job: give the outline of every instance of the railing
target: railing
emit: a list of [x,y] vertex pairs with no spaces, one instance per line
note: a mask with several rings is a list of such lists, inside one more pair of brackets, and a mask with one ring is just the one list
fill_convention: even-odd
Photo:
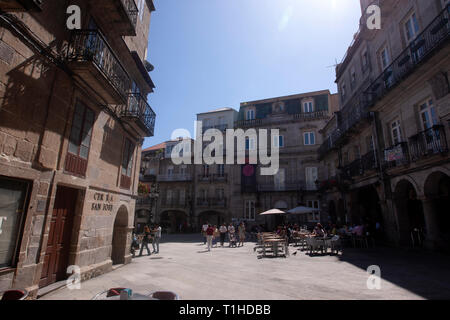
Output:
[[212,178],[212,175],[209,175],[202,174],[198,175],[198,181],[205,182],[210,182]]
[[216,129],[223,132],[224,131],[229,128],[227,124],[222,124],[220,125],[216,125],[204,127],[202,128],[204,134],[207,130],[212,129]]
[[[346,103],[347,107],[342,110],[340,118],[341,120],[336,131],[336,135],[340,137],[356,124],[361,121],[368,118],[369,114],[369,109],[409,75],[437,49],[443,44],[447,42],[450,37],[450,3],[446,7],[408,46],[378,77],[367,86],[361,85],[364,90],[359,90],[354,97],[354,101]],[[339,143],[339,139],[327,139],[319,149],[321,157],[334,148]]]
[[106,79],[110,82],[123,98],[126,102],[127,93],[131,86],[131,82],[124,68],[103,36],[98,30],[75,30],[72,35],[67,57],[68,61],[87,62],[93,62],[104,75]]
[[355,160],[349,164],[343,167],[342,174],[345,180],[351,179],[351,178],[364,175],[366,172],[374,170],[377,168],[377,161],[375,151],[371,151],[366,154]]
[[436,125],[409,138],[410,143],[410,149],[412,161],[416,161],[421,159],[427,156],[448,152],[448,146],[445,131],[445,127],[442,125]]
[[450,38],[450,3],[446,7],[408,46],[372,83],[369,88],[369,104],[372,106],[415,70],[417,66],[423,62],[431,53]]
[[139,206],[150,205],[154,202],[154,198],[151,198],[147,197],[145,198],[138,198],[136,201],[136,205]]
[[213,181],[218,182],[226,182],[228,179],[228,174],[224,174],[226,173],[222,174],[212,174],[214,175],[212,177]]
[[162,201],[161,202],[161,206],[165,208],[184,208],[188,206],[188,200],[184,199],[166,199]]
[[212,207],[225,208],[227,204],[227,198],[197,198],[196,205],[199,207]]
[[361,163],[363,172],[374,170],[377,168],[377,160],[375,151],[371,151],[361,157]]
[[253,119],[251,120],[240,120],[235,122],[235,126],[239,128],[240,127],[249,127],[262,125],[264,119]]
[[288,182],[276,184],[274,183],[258,184],[256,189],[260,192],[278,192],[301,191],[313,191],[317,190],[317,185],[313,182],[306,182],[302,180],[295,182]]
[[162,174],[157,176],[157,180],[160,182],[169,182],[186,181],[190,181],[192,180],[192,176],[189,174]]
[[384,167],[387,168],[391,168],[406,165],[410,162],[407,142],[401,142],[389,148],[385,149],[384,154],[385,155],[384,162]]
[[149,136],[153,136],[156,117],[155,113],[144,97],[139,93],[130,93],[128,96],[128,104],[119,107],[119,116],[122,117],[137,118],[144,127],[147,132]]
[[313,112],[308,112],[296,114],[293,115],[293,118],[296,120],[308,121],[312,120],[321,119],[328,117],[329,114],[328,111],[317,111]]
[[127,13],[129,18],[132,23],[134,28],[136,28],[137,22],[138,13],[139,11],[137,6],[134,0],[121,0],[122,3]]

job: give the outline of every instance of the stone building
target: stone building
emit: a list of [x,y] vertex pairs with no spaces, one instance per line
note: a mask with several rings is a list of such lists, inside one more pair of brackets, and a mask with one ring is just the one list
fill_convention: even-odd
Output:
[[[340,98],[341,109],[323,130],[325,141],[320,149],[320,156],[326,167],[333,168],[322,183],[331,216],[341,223],[380,223],[386,241],[400,245],[411,246],[424,245],[429,248],[448,250],[450,241],[448,207],[450,203],[450,168],[448,151],[450,110],[450,88],[448,75],[450,68],[450,45],[449,2],[445,0],[421,1],[401,1],[397,0],[375,1],[361,0],[362,14],[360,28],[343,61],[336,67],[336,81]],[[382,28],[378,30],[368,30],[366,8],[373,3],[381,7]]]
[[[222,155],[210,154],[223,159],[224,164],[196,164],[174,165],[170,156],[172,148],[168,144],[177,145],[178,141],[167,142],[144,150],[142,158],[146,159],[152,153],[151,161],[145,161],[143,168],[146,174],[154,174],[160,191],[155,219],[170,228],[188,223],[192,230],[198,231],[203,223],[219,224],[235,221],[246,221],[249,226],[266,223],[272,228],[277,221],[261,217],[257,214],[272,208],[290,209],[302,204],[323,210],[327,204],[322,201],[316,182],[326,176],[326,169],[318,163],[317,150],[323,140],[319,132],[338,108],[337,95],[333,95],[327,90],[315,92],[242,103],[239,112],[230,108],[224,108],[196,115],[198,120],[202,125],[202,130],[198,129],[196,143],[201,145],[203,151],[215,138],[208,138],[215,134],[222,137],[222,144],[217,150],[224,150]],[[268,142],[279,149],[280,169],[276,176],[263,176],[259,174],[260,165],[237,164],[237,144],[231,150],[226,143],[226,129],[242,129],[246,135],[251,128],[256,129],[280,129],[280,134],[275,141]],[[312,223],[329,220],[328,216],[314,214],[301,219],[301,223]],[[256,147],[256,143],[251,136],[247,136],[245,151],[248,157],[250,151]],[[228,152],[233,152],[233,164],[227,163],[226,158]],[[251,174],[245,174],[250,167]],[[158,158],[156,150],[160,150]]]
[[[257,214],[275,208],[283,210],[292,209],[301,204],[323,210],[326,205],[321,199],[316,182],[326,175],[325,168],[318,162],[317,151],[322,141],[322,137],[319,133],[334,112],[338,110],[338,104],[337,95],[333,95],[327,90],[241,103],[238,120],[235,127],[246,130],[251,128],[260,129],[269,129],[279,129],[279,136],[267,138],[272,147],[279,147],[279,169],[277,175],[260,175],[260,165],[247,164],[233,167],[239,177],[234,187],[230,209],[240,219],[246,220],[250,224],[263,224],[267,223],[269,227],[273,227],[280,222],[272,218],[262,217]],[[306,224],[328,221],[328,217],[312,212],[309,216],[298,217],[297,221]],[[252,150],[256,145],[255,139],[248,136],[246,150]]]
[[154,86],[148,72],[153,67],[145,61],[151,13],[155,9],[151,0],[73,0],[70,5],[78,5],[81,10],[81,30],[67,30],[67,1],[21,1],[0,1],[0,266],[0,291],[13,287],[26,288],[34,298],[38,290],[66,279],[68,266],[77,266],[71,270],[80,271],[83,280],[112,270],[112,265],[127,263],[132,259],[129,252],[138,184],[142,139],[153,135],[155,114],[147,102],[147,95],[153,91]]

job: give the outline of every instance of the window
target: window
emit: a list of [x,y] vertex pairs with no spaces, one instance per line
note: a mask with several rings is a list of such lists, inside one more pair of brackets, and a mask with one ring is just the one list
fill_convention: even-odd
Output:
[[382,71],[383,73],[384,71],[384,83],[386,88],[390,88],[392,86],[393,82],[393,76],[392,67],[390,67],[390,62],[391,64],[390,57],[387,46],[386,48],[385,46],[380,52],[380,60]]
[[169,189],[167,191],[167,203],[169,203],[169,205],[172,201],[173,197],[173,190]]
[[253,200],[248,200],[246,201],[245,202],[245,207],[244,218],[245,220],[254,221],[255,219],[255,201]]
[[391,132],[393,146],[399,144],[402,140],[400,122],[401,121],[397,119],[391,123]]
[[143,16],[145,4],[145,0],[139,0],[138,11],[139,9],[139,17],[141,21],[143,20]]
[[218,175],[220,176],[224,176],[225,172],[225,168],[224,164],[219,164],[218,167]]
[[251,109],[248,109],[246,112],[246,120],[254,120],[255,118],[255,110]]
[[184,205],[186,201],[185,202],[186,198],[186,190],[184,189],[180,189],[180,204],[183,205]]
[[180,173],[182,176],[186,175],[187,171],[187,167],[186,165],[182,165],[180,168]]
[[122,168],[121,187],[125,189],[129,189],[131,185],[131,180],[133,161],[132,159],[134,152],[135,145],[127,138],[125,138],[125,142],[123,151]]
[[351,87],[353,89],[355,89],[356,85],[356,72],[354,67],[353,66],[350,70]]
[[304,102],[303,105],[303,109],[304,113],[309,113],[314,112],[314,109],[313,102],[311,101],[307,102]]
[[368,152],[373,151],[375,150],[373,137],[374,136],[370,135],[366,137],[366,145],[368,150],[367,150]]
[[284,168],[280,168],[277,173],[274,177],[274,184],[275,190],[284,190],[285,188],[285,175],[286,169]]
[[173,145],[169,146],[166,146],[166,156],[167,158],[171,158],[172,151],[174,147]]
[[273,147],[277,148],[281,148],[284,147],[284,136],[274,136],[273,139]]
[[306,175],[306,186],[307,190],[316,190],[316,182],[318,179],[318,168],[316,167],[306,167],[306,171],[305,169]]
[[167,170],[167,174],[168,176],[172,176],[174,172],[174,168],[173,166],[169,166]]
[[422,129],[425,130],[432,128],[433,126],[438,124],[438,118],[436,114],[435,109],[433,105],[433,100],[429,99],[420,105],[420,116],[422,125]]
[[304,135],[304,145],[315,145],[315,133],[313,132],[305,132]]
[[224,195],[224,189],[216,189],[216,196],[217,200],[223,200],[225,198]]
[[209,165],[203,165],[202,169],[202,173],[204,177],[208,177],[209,175]]
[[367,49],[364,49],[362,52],[361,57],[362,69],[363,73],[368,69],[369,65],[369,58]]
[[[320,220],[320,214],[319,212],[309,213],[309,220],[312,222],[319,222]],[[311,208],[320,209],[319,206],[319,201],[317,200],[308,200],[307,202],[307,206]]]
[[346,86],[347,85],[343,84],[341,86],[341,97],[342,101],[345,101],[346,95]]
[[14,267],[16,265],[22,229],[26,214],[26,200],[29,186],[27,183],[9,179],[0,179],[0,270],[3,268]]
[[203,189],[201,189],[200,192],[200,197],[202,201],[206,202],[207,200],[207,190]]
[[85,176],[92,135],[92,131],[95,117],[95,113],[79,101],[77,101],[73,118],[71,131],[69,141],[68,152],[65,169],[68,172],[79,175]]
[[255,150],[255,139],[253,138],[248,138],[247,136],[246,141],[246,150]]
[[412,13],[407,19],[405,23],[404,24],[404,29],[406,40],[408,44],[412,42],[417,36],[419,33],[419,26],[417,18],[415,13]]

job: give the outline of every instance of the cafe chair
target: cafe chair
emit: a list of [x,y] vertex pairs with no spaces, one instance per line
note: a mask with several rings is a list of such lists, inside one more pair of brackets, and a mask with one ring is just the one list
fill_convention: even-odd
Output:
[[29,294],[27,290],[21,289],[12,289],[4,292],[1,299],[3,301],[4,301],[25,300],[28,296]]
[[180,300],[179,296],[176,293],[167,291],[157,291],[150,294],[149,297],[160,300]]

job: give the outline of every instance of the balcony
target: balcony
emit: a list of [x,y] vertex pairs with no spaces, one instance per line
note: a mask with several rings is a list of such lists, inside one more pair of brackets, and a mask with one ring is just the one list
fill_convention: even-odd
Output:
[[300,180],[296,182],[290,182],[275,184],[276,183],[258,184],[257,187],[258,192],[285,192],[316,191],[317,189],[317,185],[313,182],[306,182],[302,180]]
[[384,154],[385,155],[384,162],[384,167],[387,169],[403,166],[409,164],[410,160],[408,149],[408,144],[405,142],[401,142],[389,148],[385,149]]
[[128,93],[128,104],[119,106],[117,112],[118,116],[127,123],[135,129],[141,136],[146,137],[150,137],[154,135],[154,130],[156,115],[144,97],[139,93]]
[[189,201],[186,199],[166,199],[162,201],[161,202],[161,207],[164,208],[185,208],[189,206]]
[[342,171],[342,175],[345,180],[350,180],[355,177],[364,175],[366,173],[377,169],[377,165],[378,163],[376,157],[375,151],[371,151],[347,165],[343,167]]
[[[340,139],[326,140],[320,149],[320,156],[322,157],[346,140],[340,138],[346,138],[351,129],[357,128],[360,122],[369,118],[369,110],[379,101],[396,87],[445,44],[447,43],[450,37],[450,4],[448,4],[444,10],[439,14],[395,60],[373,81],[369,84],[360,86],[365,90],[359,90],[352,100],[348,102],[341,112],[340,118],[343,122],[339,124],[338,128],[333,134],[338,135]],[[390,1],[381,1],[387,5]]]
[[196,203],[198,207],[209,208],[226,208],[227,202],[227,198],[197,198],[197,199]]
[[120,36],[136,36],[136,28],[139,10],[134,0],[98,0],[92,1],[92,5],[97,12],[98,19],[102,19],[104,25],[111,26]]
[[370,106],[374,105],[393,89],[401,82],[413,72],[435,52],[450,39],[450,4],[448,4],[444,10],[440,13],[392,63],[392,64],[385,69],[371,84],[368,91],[369,101]]
[[158,175],[157,178],[158,182],[185,182],[192,181],[192,176],[189,174],[166,174],[162,175]]
[[1,1],[0,2],[0,10],[7,12],[14,12],[35,11],[41,11],[42,9],[43,0],[3,0]]
[[121,105],[127,102],[127,92],[130,87],[130,79],[119,60],[102,35],[98,30],[78,30],[73,32],[67,55],[68,64],[72,71],[87,84],[108,104],[117,105]]
[[213,182],[227,182],[228,180],[228,174],[224,174],[226,173],[222,174],[213,174],[212,178]]
[[292,115],[295,120],[306,121],[312,121],[316,120],[325,119],[329,117],[328,111],[318,111],[314,112],[308,112],[296,114]]
[[212,180],[212,175],[209,175],[202,174],[198,175],[198,181],[201,182],[211,182]]
[[409,142],[412,161],[417,161],[433,155],[439,154],[443,154],[448,152],[448,146],[445,131],[445,127],[442,125],[436,125],[409,138]]
[[268,121],[263,121],[266,119],[253,119],[251,120],[240,120],[235,122],[235,126],[238,128],[245,128],[258,126],[262,125]]

